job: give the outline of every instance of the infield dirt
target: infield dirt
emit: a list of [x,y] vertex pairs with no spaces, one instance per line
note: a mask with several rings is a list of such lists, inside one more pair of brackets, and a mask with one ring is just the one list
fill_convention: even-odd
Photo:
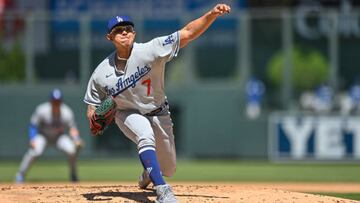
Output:
[[[191,203],[202,202],[209,202],[213,203],[218,202],[242,202],[246,203],[259,202],[264,203],[268,202],[285,203],[301,203],[305,202],[324,203],[354,203],[359,201],[338,198],[327,196],[309,194],[305,192],[328,192],[351,193],[360,193],[360,184],[342,183],[197,183],[187,183],[170,182],[176,196],[180,202],[187,202]],[[151,189],[141,190],[133,183],[90,183],[86,182],[77,184],[63,183],[28,183],[19,185],[11,184],[0,184],[0,203],[26,203],[30,202],[33,203],[52,202],[50,203],[81,202],[153,202],[156,197],[155,192]]]

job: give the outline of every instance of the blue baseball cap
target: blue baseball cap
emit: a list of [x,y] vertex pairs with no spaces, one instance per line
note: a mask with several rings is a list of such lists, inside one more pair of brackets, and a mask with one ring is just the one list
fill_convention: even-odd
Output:
[[112,18],[108,21],[108,33],[110,33],[113,28],[120,25],[130,25],[134,27],[134,23],[132,21],[129,16],[116,16]]
[[50,94],[50,99],[53,100],[61,101],[62,99],[62,92],[58,89],[53,89]]

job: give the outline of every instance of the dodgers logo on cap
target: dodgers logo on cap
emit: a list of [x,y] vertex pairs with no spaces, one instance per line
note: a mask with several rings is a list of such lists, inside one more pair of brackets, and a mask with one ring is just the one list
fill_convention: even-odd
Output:
[[116,16],[117,21],[120,22],[124,21],[123,18],[119,17],[121,16]]

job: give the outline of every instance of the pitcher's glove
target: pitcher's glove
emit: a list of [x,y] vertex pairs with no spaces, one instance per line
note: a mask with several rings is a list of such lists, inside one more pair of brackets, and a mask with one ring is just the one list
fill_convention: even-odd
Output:
[[116,107],[115,103],[111,97],[109,97],[100,104],[100,105],[95,111],[90,120],[90,128],[93,135],[101,135],[111,123],[113,121],[116,110],[115,107]]

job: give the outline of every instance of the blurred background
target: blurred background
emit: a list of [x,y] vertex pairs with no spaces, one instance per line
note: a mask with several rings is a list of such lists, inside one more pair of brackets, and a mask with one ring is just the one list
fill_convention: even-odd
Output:
[[[179,158],[188,159],[199,158],[268,160],[275,161],[298,160],[338,160],[356,161],[360,160],[360,2],[353,0],[223,0],[233,8],[231,14],[218,19],[204,35],[179,52],[178,57],[168,63],[166,73],[166,92],[170,102]],[[24,0],[0,0],[0,123],[1,127],[0,160],[19,160],[28,148],[27,132],[30,117],[36,105],[47,100],[50,89],[57,87],[63,91],[65,103],[74,109],[77,123],[86,146],[80,154],[80,159],[101,158],[136,158],[135,145],[126,138],[114,124],[102,136],[91,137],[86,116],[86,106],[83,99],[88,79],[95,68],[113,49],[112,44],[105,39],[107,20],[114,15],[129,15],[135,20],[136,42],[145,42],[155,37],[169,34],[184,27],[187,22],[198,17],[220,2],[213,0],[46,0],[28,1]],[[50,148],[43,156],[50,158],[64,157],[61,153]]]

